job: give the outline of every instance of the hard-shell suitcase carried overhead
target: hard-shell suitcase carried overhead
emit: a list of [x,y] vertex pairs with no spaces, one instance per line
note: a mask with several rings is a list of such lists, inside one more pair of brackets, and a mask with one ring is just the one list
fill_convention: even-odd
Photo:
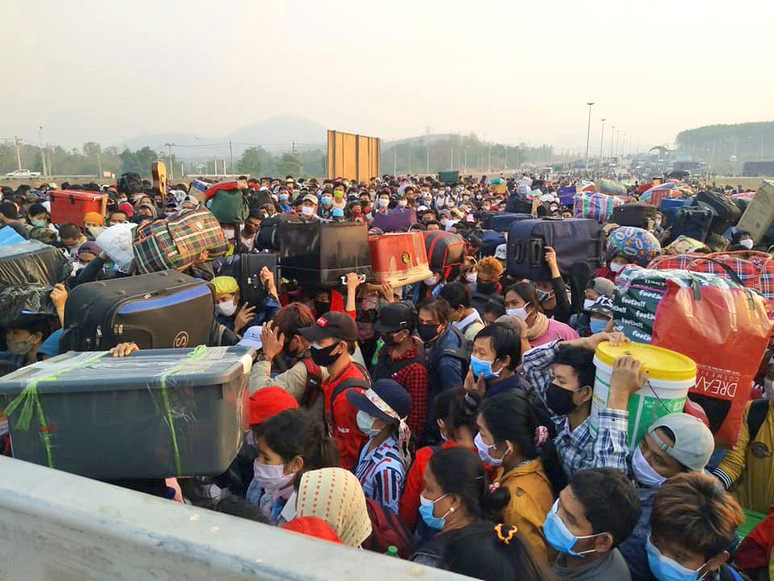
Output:
[[10,286],[36,284],[51,286],[66,281],[72,271],[72,267],[68,259],[60,249],[36,240],[25,240],[19,243],[0,247],[0,286]]
[[498,246],[506,243],[505,233],[492,230],[484,230],[479,232],[481,243],[481,255],[482,257],[494,255]]
[[603,262],[603,254],[604,238],[601,224],[594,219],[559,219],[546,218],[517,222],[511,225],[508,235],[507,250],[507,271],[512,277],[527,278],[534,281],[550,281],[550,271],[545,261],[545,247],[552,247],[556,252],[561,273],[568,273],[575,263],[588,263],[592,268],[600,266]]
[[276,214],[263,220],[255,240],[255,248],[258,250],[264,250],[277,251],[280,249],[279,231],[279,224],[285,222],[291,222],[300,223],[299,219],[293,216],[286,214]]
[[610,222],[623,226],[632,226],[652,231],[655,226],[656,215],[658,210],[655,206],[642,203],[632,203],[619,206],[614,208]]
[[260,278],[260,274],[263,267],[267,267],[272,273],[274,277],[275,283],[279,288],[279,277],[278,254],[272,252],[245,253],[239,256],[240,266],[240,270],[238,279],[242,301],[254,306],[260,309],[266,295],[266,289]]
[[76,190],[56,190],[48,193],[51,197],[51,220],[55,224],[73,223],[80,227],[84,226],[84,216],[90,212],[95,212],[104,217],[106,213],[108,198],[107,194]]
[[91,351],[108,349],[122,342],[135,342],[142,349],[196,346],[208,343],[214,320],[214,296],[207,282],[171,270],[143,275],[80,284],[69,294],[65,308],[65,329],[60,344],[61,350]]
[[510,226],[513,222],[531,219],[535,218],[530,213],[512,213],[500,213],[492,215],[489,221],[489,229],[501,232],[507,232]]
[[341,278],[351,272],[367,276],[371,276],[371,259],[366,224],[351,222],[333,223],[324,223],[315,221],[306,223],[284,222],[279,223],[278,235],[280,246],[280,261],[283,277],[296,279],[301,284],[324,286],[333,286],[341,284]]
[[440,230],[434,231],[427,231],[423,233],[426,251],[431,270],[435,271],[461,265],[464,259],[466,247],[465,240],[458,234]]
[[421,232],[408,232],[404,233],[389,233],[382,235],[369,237],[368,242],[370,247],[372,270],[376,282],[388,282],[395,288],[427,279],[431,276],[424,240]]
[[736,205],[732,199],[720,193],[708,191],[698,193],[695,199],[694,205],[711,209],[715,216],[712,222],[711,231],[717,234],[723,234],[728,228],[737,224],[742,214],[740,208]]

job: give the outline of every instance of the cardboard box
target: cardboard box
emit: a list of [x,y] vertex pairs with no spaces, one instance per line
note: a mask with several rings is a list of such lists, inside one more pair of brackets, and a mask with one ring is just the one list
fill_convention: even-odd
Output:
[[749,232],[756,243],[760,242],[767,232],[774,218],[774,181],[767,180],[763,180],[759,189],[755,196],[749,204],[738,224],[738,228]]

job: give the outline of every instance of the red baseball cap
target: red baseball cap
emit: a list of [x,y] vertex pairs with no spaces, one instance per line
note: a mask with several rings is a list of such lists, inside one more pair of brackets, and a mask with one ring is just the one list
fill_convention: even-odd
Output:
[[343,544],[335,531],[327,522],[320,518],[316,517],[299,517],[294,519],[282,526],[283,529],[299,533],[336,543]]
[[249,399],[249,422],[250,426],[262,424],[272,417],[288,409],[296,409],[300,406],[294,397],[286,391],[279,387],[273,386],[261,389],[252,394]]

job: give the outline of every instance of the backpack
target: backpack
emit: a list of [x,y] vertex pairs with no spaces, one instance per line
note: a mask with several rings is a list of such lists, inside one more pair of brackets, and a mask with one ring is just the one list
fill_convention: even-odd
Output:
[[413,554],[414,546],[412,534],[396,514],[390,509],[384,507],[370,498],[366,498],[366,505],[372,528],[372,534],[362,543],[362,548],[378,553],[385,554],[390,546],[395,546],[398,550],[398,555],[402,558],[407,559]]
[[138,173],[128,172],[121,175],[118,182],[118,191],[121,193],[132,194],[144,192],[144,186],[141,178]]
[[307,376],[307,380],[304,392],[300,399],[300,405],[305,408],[309,408],[313,406],[316,401],[318,396],[321,392],[322,378],[322,371],[320,366],[316,365],[310,356],[300,360],[306,368]]
[[451,326],[450,329],[459,336],[462,347],[437,349],[433,354],[427,367],[432,375],[442,357],[452,357],[458,359],[462,362],[462,373],[463,379],[467,372],[470,360],[470,351],[467,347],[467,341],[461,331],[455,327]]
[[239,186],[239,182],[228,182],[218,184],[212,187],[205,192],[205,196],[210,200],[209,209],[216,218],[220,224],[235,224],[242,223],[248,218],[250,209],[248,201]]
[[764,398],[752,400],[748,414],[747,420],[747,424],[749,435],[749,442],[752,442],[756,437],[767,416],[769,407],[769,400]]
[[332,437],[335,424],[333,414],[334,404],[337,399],[347,391],[352,388],[362,388],[366,390],[371,387],[370,375],[366,369],[358,363],[353,361],[352,364],[356,366],[361,372],[365,379],[357,378],[350,378],[339,383],[329,396],[328,409],[325,414],[325,421],[328,432]]

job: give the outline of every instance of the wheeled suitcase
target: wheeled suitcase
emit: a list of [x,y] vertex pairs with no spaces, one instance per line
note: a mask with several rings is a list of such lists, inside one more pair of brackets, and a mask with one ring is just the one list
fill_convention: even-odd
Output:
[[492,215],[489,221],[489,229],[499,232],[507,232],[511,224],[516,221],[526,220],[534,218],[530,213],[500,213]]
[[680,209],[676,214],[675,221],[671,228],[671,239],[675,239],[678,236],[683,235],[698,240],[702,242],[706,242],[714,219],[715,219],[715,214],[712,209],[700,206],[687,206]]
[[492,230],[485,230],[480,232],[481,248],[481,255],[482,257],[494,255],[498,246],[506,243],[505,233]]
[[594,268],[602,265],[604,240],[602,226],[598,221],[590,219],[561,219],[545,218],[517,222],[512,224],[508,233],[506,269],[509,275],[518,278],[525,278],[535,281],[547,281],[551,278],[549,268],[545,261],[545,247],[552,247],[556,252],[561,273],[568,273],[574,263],[587,263]]
[[284,277],[294,279],[303,285],[326,287],[340,285],[342,277],[351,272],[367,276],[371,276],[371,261],[366,224],[353,222],[325,223],[315,221],[306,223],[284,222],[279,223],[278,235],[280,246],[280,263]]
[[251,253],[241,254],[239,258],[240,264],[240,270],[238,279],[242,301],[261,309],[266,293],[266,289],[260,278],[260,273],[263,267],[267,267],[273,274],[276,286],[279,287],[279,267],[278,254],[273,252],[260,252],[258,253]]
[[66,302],[64,332],[60,344],[61,350],[91,351],[108,349],[122,342],[135,342],[141,349],[178,348],[208,344],[214,321],[214,297],[209,285],[203,281],[172,270],[143,275],[118,278],[81,284],[71,291]]
[[658,210],[655,206],[642,203],[630,203],[614,208],[610,222],[623,226],[632,226],[652,231],[655,226],[656,215]]
[[285,222],[293,222],[300,223],[299,218],[286,214],[276,214],[263,220],[255,240],[255,249],[260,250],[278,251],[280,248],[280,243],[278,234],[279,230],[279,224]]
[[[87,353],[69,352],[23,368],[0,379],[0,407],[7,410],[12,455],[18,459],[97,479],[159,479],[172,476],[201,476],[221,474],[227,469],[242,445],[249,418],[248,377],[254,351],[246,346],[189,349],[142,350],[128,357],[116,358],[105,352]],[[34,396],[36,412],[26,421],[24,414],[25,398]]]
[[426,251],[431,270],[435,271],[461,265],[464,259],[466,247],[465,241],[460,235],[453,233],[440,230],[423,232]]
[[715,215],[710,228],[712,232],[722,235],[730,226],[735,226],[741,217],[742,213],[739,207],[735,204],[733,200],[725,195],[717,192],[708,191],[698,193],[695,199],[694,205],[711,209]]
[[72,272],[72,267],[69,261],[61,249],[48,245],[36,240],[26,240],[16,244],[0,246],[0,286],[22,286],[32,284],[47,286],[65,282]]
[[532,212],[532,202],[521,197],[517,194],[512,194],[508,196],[506,203],[506,212],[511,213],[524,213],[528,214]]
[[84,215],[90,212],[95,212],[104,217],[107,209],[108,195],[100,193],[76,190],[57,190],[48,193],[51,197],[51,221],[55,224],[73,223],[80,227],[84,227]]
[[659,205],[659,210],[666,219],[664,226],[673,226],[675,222],[678,211],[683,208],[692,205],[693,201],[693,198],[678,199],[673,198],[662,199]]
[[424,240],[421,232],[408,232],[406,233],[389,233],[382,235],[369,237],[368,241],[370,248],[372,270],[375,282],[388,282],[395,288],[427,279],[432,275],[429,266]]

